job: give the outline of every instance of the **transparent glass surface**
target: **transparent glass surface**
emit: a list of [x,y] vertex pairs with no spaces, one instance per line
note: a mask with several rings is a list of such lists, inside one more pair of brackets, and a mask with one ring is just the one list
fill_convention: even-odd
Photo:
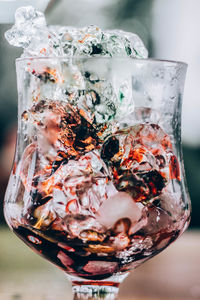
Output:
[[101,58],[34,58],[17,60],[17,73],[19,106],[18,113],[18,135],[14,162],[5,198],[5,217],[10,228],[30,247],[37,253],[47,259],[65,272],[72,283],[75,299],[116,299],[119,285],[130,271],[163,250],[180,236],[187,227],[190,219],[190,202],[186,187],[181,146],[181,105],[186,70],[187,66],[183,63],[166,61]]

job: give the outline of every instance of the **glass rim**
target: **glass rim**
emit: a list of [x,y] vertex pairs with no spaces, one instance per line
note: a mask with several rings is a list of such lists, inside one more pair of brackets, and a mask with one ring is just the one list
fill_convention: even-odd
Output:
[[115,56],[117,57],[112,57],[90,56],[89,57],[85,56],[59,56],[55,57],[51,56],[47,57],[38,56],[34,57],[21,57],[16,59],[16,63],[26,61],[45,60],[64,60],[73,59],[92,60],[107,60],[130,61],[141,62],[139,63],[146,62],[159,63],[177,65],[181,65],[185,67],[188,67],[188,64],[186,62],[175,60],[160,59],[152,58],[139,58],[123,57]]

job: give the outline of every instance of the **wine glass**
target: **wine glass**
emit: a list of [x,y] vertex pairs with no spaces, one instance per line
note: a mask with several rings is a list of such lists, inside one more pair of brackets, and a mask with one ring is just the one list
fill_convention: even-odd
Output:
[[64,58],[37,58],[16,59],[19,100],[18,117],[18,135],[14,162],[5,198],[4,212],[8,224],[18,237],[37,253],[54,264],[65,272],[72,283],[74,299],[116,299],[120,283],[124,280],[131,270],[162,251],[182,234],[189,224],[190,216],[190,202],[186,186],[181,147],[181,112],[182,96],[187,65],[180,62],[147,59],[111,58],[86,58],[82,57]]

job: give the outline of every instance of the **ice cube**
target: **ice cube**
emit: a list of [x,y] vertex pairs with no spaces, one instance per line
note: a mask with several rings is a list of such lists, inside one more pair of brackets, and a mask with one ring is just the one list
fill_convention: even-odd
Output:
[[130,195],[124,192],[117,192],[117,193],[103,202],[96,214],[97,219],[102,225],[108,227],[106,228],[110,228],[115,227],[116,221],[117,223],[120,219],[127,218],[134,224],[140,219],[142,212],[143,205],[139,203],[135,203]]
[[97,148],[100,141],[98,137],[97,133],[95,129],[88,119],[84,112],[69,104],[59,101],[46,100],[42,100],[31,108],[30,113],[31,117],[30,119],[41,133],[48,141],[52,145],[58,150],[62,150],[68,153],[68,157],[75,157],[80,155],[80,153],[88,152]]
[[[63,191],[58,188],[54,188],[53,191],[53,195],[52,202],[53,208],[56,213],[59,217],[64,218],[66,215],[67,203],[69,207],[69,205],[66,196]],[[73,207],[72,212],[74,212],[78,209],[76,208],[77,204],[75,202],[75,207]]]
[[[158,205],[167,213],[169,214],[174,221],[174,223],[178,223],[181,219],[182,218],[184,218],[184,211],[183,206],[182,193],[180,188],[180,184],[177,182],[173,181],[173,183],[169,185],[167,189],[165,189],[161,195],[159,197],[157,201]],[[174,186],[176,187],[174,190]],[[170,188],[171,186],[171,190]],[[176,193],[175,191],[176,189]]]
[[142,232],[146,235],[145,236],[149,235],[150,236],[155,235],[155,236],[161,232],[168,232],[173,231],[174,227],[174,223],[172,219],[168,213],[161,208],[154,205],[151,205],[146,207],[148,216],[148,220],[147,225],[142,228]]
[[57,255],[57,257],[61,262],[64,267],[65,267],[65,271],[67,270],[68,273],[72,273],[73,274],[74,272],[73,268],[69,267],[74,264],[74,261],[67,255],[63,251],[59,251]]
[[[43,13],[40,12],[35,10],[32,6],[28,6],[26,7],[22,7],[17,9],[15,16],[15,25],[9,30],[5,33],[5,36],[9,43],[12,45],[19,47],[27,48],[30,44],[31,43],[33,38],[36,38],[41,41],[45,38],[48,37],[48,33],[46,29],[45,31],[46,25],[46,21]],[[37,46],[36,42],[34,46]]]
[[[28,188],[29,192],[31,189],[33,177],[35,172],[35,168],[36,164],[34,162],[34,154],[35,154],[37,150],[37,145],[34,143],[32,143],[28,146],[27,146],[22,156],[22,158],[20,168],[20,176],[23,183],[27,190]],[[31,165],[34,164],[32,168],[32,174],[30,174],[31,172]]]
[[118,265],[117,262],[113,262],[99,261],[91,261],[87,263],[84,268],[83,268],[85,272],[92,274],[93,276],[96,275],[112,274],[116,272],[117,270]]
[[111,56],[122,56],[126,57],[126,56],[134,58],[145,58],[149,55],[143,43],[139,37],[135,34],[130,32],[126,32],[121,30],[108,30],[104,32],[103,43],[107,53]]
[[62,251],[59,251],[59,252],[57,256],[65,267],[71,266],[74,262],[73,260]]
[[93,25],[82,28],[65,27],[55,26],[47,27],[44,14],[30,6],[20,8],[16,11],[15,20],[15,24],[5,35],[10,44],[19,47],[23,47],[25,51],[23,56],[36,56],[40,55],[51,56],[64,56],[62,55],[70,56],[77,55],[86,56],[100,56],[113,57],[118,56],[123,57],[146,58],[148,54],[146,49],[138,36],[132,33],[119,30],[102,30],[97,26]]
[[5,34],[6,38],[10,44],[15,46],[24,48],[24,52],[22,56],[24,57],[37,56],[55,56],[62,55],[61,48],[57,49],[59,42],[57,35],[50,31],[46,24],[46,22],[44,14],[38,11],[31,6],[22,7],[17,9],[15,16],[15,25],[9,30]]
[[[130,42],[130,50],[129,49],[128,45],[126,46],[126,50],[130,56],[132,57],[139,58],[147,58],[148,56],[148,52],[139,36],[131,32],[120,31],[122,32],[122,35],[125,35],[128,41],[129,44]],[[131,54],[129,54],[130,52],[128,51],[132,50],[131,51]]]
[[129,246],[130,242],[130,240],[127,234],[123,233],[119,233],[119,234],[112,238],[112,240],[110,237],[111,242],[111,246],[116,250],[114,251],[121,251],[125,249]]
[[45,17],[43,13],[38,11],[31,6],[25,6],[27,7],[22,7],[18,8],[15,14],[15,24],[18,26],[22,26],[26,24],[26,22],[30,22],[34,25],[39,26],[46,26],[46,22]]
[[128,249],[117,253],[117,257],[123,260],[121,261],[126,264],[132,260],[134,260],[133,258],[134,254],[136,254],[145,250],[148,250],[152,248],[153,244],[152,238],[148,236],[149,237],[145,237],[137,236],[131,239],[131,243]]
[[[100,238],[100,239],[104,237],[104,233],[106,232],[105,227],[102,226],[94,217],[90,216],[85,216],[81,214],[71,214],[66,216],[62,219],[60,221],[61,224],[63,219],[64,222],[66,227],[67,225],[67,230],[72,238],[79,237],[77,238],[81,239],[85,241],[87,237],[89,242],[90,241],[92,236],[92,232],[96,232],[96,238]],[[94,239],[94,235],[93,233],[93,237]],[[61,229],[63,226],[62,224]]]
[[[45,204],[40,206],[35,209],[33,215],[35,219],[35,223],[33,226],[34,228],[44,230],[48,228],[56,218],[57,216],[54,210],[52,205],[52,201],[50,200]],[[30,206],[29,210],[32,209]]]
[[79,206],[79,211],[84,214],[94,214],[98,210],[101,203],[107,199],[107,185],[109,182],[108,178],[106,174],[106,168],[104,171],[104,166],[101,161],[100,156],[95,151],[87,154],[83,156],[77,161],[70,160],[67,165],[63,166],[63,170],[65,170],[62,177],[63,179],[63,190],[67,198],[67,202],[74,200],[77,202],[77,210]]
[[52,160],[51,156],[49,160],[43,154],[38,152],[37,144],[31,144],[25,149],[20,167],[20,177],[26,189],[28,203],[25,208],[27,209],[34,203],[33,211],[37,207],[44,204],[45,201],[48,197],[52,198],[52,208],[58,216],[63,218],[69,214],[76,214],[80,213],[88,215],[93,215],[98,210],[101,203],[107,199],[107,194],[110,185],[106,167],[105,166],[100,157],[99,153],[94,151],[82,156],[77,160],[68,160],[66,154],[59,152],[55,161]]
[[117,131],[115,135],[112,135],[105,141],[101,150],[101,156],[107,165],[112,175],[114,184],[118,191],[124,191],[129,193],[136,202],[144,202],[152,200],[159,195],[160,195],[163,189],[169,182],[169,180],[175,178],[180,180],[178,160],[172,151],[172,145],[169,136],[156,124],[150,124],[139,124],[123,130]]

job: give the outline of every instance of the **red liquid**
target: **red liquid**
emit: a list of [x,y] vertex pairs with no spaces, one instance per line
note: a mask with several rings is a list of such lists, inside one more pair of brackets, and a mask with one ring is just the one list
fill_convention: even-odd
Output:
[[[95,242],[85,243],[81,240],[76,238],[72,240],[65,238],[65,232],[53,232],[50,230],[44,232],[35,229],[31,230],[31,227],[20,226],[17,228],[13,228],[14,232],[30,247],[37,253],[45,258],[69,274],[91,280],[100,280],[108,278],[118,272],[125,272],[137,265],[157,254],[175,240],[179,236],[179,231],[164,232],[164,231],[153,234],[150,238],[154,241],[153,245],[146,250],[145,245],[141,251],[136,247],[135,251],[130,251],[131,247],[131,242],[128,247],[120,251],[108,252],[112,251],[110,246],[110,251],[107,244],[107,250],[105,241],[103,247],[102,243]],[[145,239],[148,236],[142,236],[142,231],[130,237],[134,246],[134,240],[137,240],[138,244],[145,243]],[[127,250],[131,253],[123,259],[123,253],[120,257],[119,252],[124,252],[125,254]],[[89,253],[88,249],[95,249],[95,245],[98,250]]]

